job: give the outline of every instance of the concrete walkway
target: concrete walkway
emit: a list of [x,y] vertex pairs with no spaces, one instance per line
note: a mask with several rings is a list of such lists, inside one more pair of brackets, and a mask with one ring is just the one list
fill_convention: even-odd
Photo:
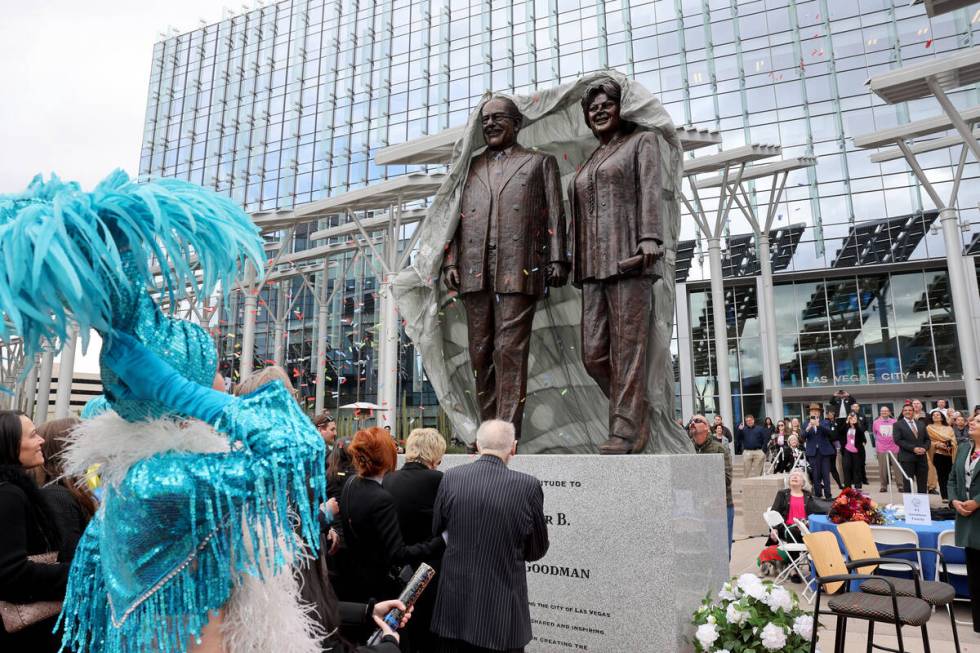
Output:
[[[742,533],[741,525],[742,517],[739,503],[741,479],[741,461],[736,457],[733,488],[736,505],[735,533],[730,570],[733,577],[745,573],[760,573],[755,560],[765,544],[765,537],[746,538]],[[945,611],[936,611],[928,625],[929,636],[932,653],[953,653],[954,648],[951,628],[948,615]],[[969,606],[965,601],[957,601],[954,612],[958,621],[958,631],[962,652],[967,653],[980,653],[980,634],[973,632]],[[858,653],[866,650],[867,621],[850,620],[848,624],[845,651]],[[818,645],[823,653],[833,652],[835,618],[824,616]],[[875,628],[875,643],[896,648],[898,643],[894,627],[878,623]],[[921,630],[908,627],[903,629],[903,637],[906,651],[918,653],[923,651]],[[877,501],[888,503],[892,501],[887,494],[879,494],[875,470],[869,467],[873,491],[869,493]],[[785,587],[793,589],[801,597],[803,588],[802,584],[787,583]],[[812,603],[805,603],[804,610],[812,611]],[[896,501],[901,501],[900,495],[896,494]]]

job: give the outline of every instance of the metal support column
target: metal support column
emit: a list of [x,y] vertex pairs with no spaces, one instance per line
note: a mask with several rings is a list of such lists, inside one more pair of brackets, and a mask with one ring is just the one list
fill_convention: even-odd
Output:
[[255,340],[256,317],[258,298],[258,288],[255,283],[255,271],[250,264],[246,273],[246,281],[243,287],[244,297],[244,310],[239,371],[239,383],[245,380],[251,375],[253,368]]
[[48,419],[48,415],[50,404],[50,391],[52,378],[54,354],[50,351],[45,351],[41,357],[39,376],[37,387],[37,400],[35,404],[33,415],[33,421],[36,423],[42,423]]
[[32,415],[34,411],[39,368],[39,364],[36,355],[33,361],[28,374],[23,384],[19,386],[19,398],[17,406],[21,410],[27,415]]
[[779,362],[778,335],[774,313],[774,289],[770,251],[770,242],[768,230],[758,233],[759,245],[759,255],[762,295],[757,298],[757,304],[762,308],[757,312],[763,319],[767,334],[763,341],[763,345],[766,351],[766,362],[768,370],[768,386],[770,390],[770,404],[766,413],[775,420],[779,419],[783,414],[783,401],[781,375]]
[[[702,182],[705,187],[720,185],[722,196],[728,195],[736,204],[752,228],[757,244],[757,259],[761,268],[756,299],[761,328],[765,384],[768,399],[766,411],[767,415],[776,418],[783,414],[783,398],[779,362],[778,333],[774,315],[774,300],[770,234],[789,175],[792,171],[811,168],[817,163],[815,158],[807,156],[753,167],[740,175],[735,183],[726,187],[727,180],[724,176],[718,179]],[[742,182],[762,178],[771,179],[767,202],[756,208]]]
[[281,282],[278,286],[277,292],[276,315],[274,315],[274,352],[273,357],[275,365],[283,367],[285,354],[285,327],[288,316],[288,308],[286,305],[286,296],[283,284],[288,282]]
[[76,348],[77,344],[77,329],[72,327],[64,344],[60,357],[54,419],[69,417],[71,393],[73,378]]
[[709,257],[714,340],[714,356],[719,404],[718,408],[724,423],[730,428],[734,425],[733,418],[732,399],[727,337],[727,326],[723,278],[722,262],[719,237],[715,236],[708,238],[708,245]]
[[686,283],[676,283],[675,307],[678,342],[678,356],[680,395],[682,419],[686,422],[696,411],[694,395],[693,352],[691,336],[688,295]]
[[976,297],[970,298],[964,267],[962,251],[963,247],[957,211],[948,207],[941,210],[939,216],[945,241],[948,273],[956,324],[956,330],[963,373],[963,379],[969,407],[980,404],[980,370],[978,366],[977,338],[974,334],[974,324],[971,318]]
[[927,176],[907,143],[897,139],[896,144],[922,186],[939,210],[939,219],[942,226],[953,309],[956,317],[956,330],[965,388],[969,407],[980,404],[980,366],[978,362],[977,338],[974,333],[974,325],[971,319],[975,297],[971,299],[965,273],[962,239],[957,210],[954,208],[969,149],[965,144],[962,148],[948,203],[944,201]]
[[[321,274],[320,293],[318,299],[316,358],[316,382],[315,405],[315,415],[322,413],[325,406],[326,381],[328,311],[328,299],[327,290],[329,274],[327,260],[324,260],[324,270]],[[344,280],[340,277],[336,283],[342,285]]]
[[[382,255],[384,260],[382,281],[379,288],[380,312],[378,359],[377,365],[378,385],[379,425],[390,427],[394,433],[397,420],[398,342],[399,330],[396,307],[392,291],[392,287],[398,255],[398,221],[400,217],[400,203],[390,209],[389,216],[397,215],[395,223],[386,228],[386,236]],[[398,438],[408,434],[396,434]]]

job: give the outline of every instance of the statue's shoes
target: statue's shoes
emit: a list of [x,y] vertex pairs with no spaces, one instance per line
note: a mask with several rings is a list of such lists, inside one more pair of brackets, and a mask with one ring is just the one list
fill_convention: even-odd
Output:
[[611,435],[606,442],[599,446],[599,450],[600,454],[607,455],[620,455],[632,453],[634,446],[633,442],[619,436]]

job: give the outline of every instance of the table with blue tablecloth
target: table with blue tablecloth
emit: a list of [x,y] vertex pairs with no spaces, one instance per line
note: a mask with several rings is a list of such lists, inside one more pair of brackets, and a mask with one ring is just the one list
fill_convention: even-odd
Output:
[[[934,521],[931,525],[908,524],[903,520],[898,520],[888,526],[907,528],[916,532],[920,547],[933,549],[937,548],[939,534],[944,531],[954,529],[954,521]],[[812,532],[831,531],[837,537],[840,548],[846,557],[846,549],[834,523],[830,522],[826,515],[810,515],[808,519],[809,528]],[[922,571],[924,580],[935,580],[937,555],[927,552],[921,552]],[[965,564],[965,556],[963,550],[954,547],[944,546],[942,552],[947,564]],[[967,598],[969,594],[966,578],[961,576],[957,577],[950,576],[950,581],[956,589],[957,596]],[[915,561],[915,554],[899,554],[889,556],[887,551],[891,546],[878,544],[878,549],[882,557],[898,557]],[[884,575],[890,575],[883,571]]]

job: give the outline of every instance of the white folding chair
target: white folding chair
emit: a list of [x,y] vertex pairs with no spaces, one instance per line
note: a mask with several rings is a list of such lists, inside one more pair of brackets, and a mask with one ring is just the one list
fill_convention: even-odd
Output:
[[[901,546],[920,547],[917,533],[910,528],[887,526],[873,526],[871,528],[873,541],[877,544],[899,547]],[[879,569],[891,572],[909,572],[909,566],[895,563],[884,563],[879,565]],[[922,567],[921,552],[915,552],[920,579],[925,580],[922,576]],[[889,557],[888,549],[880,549],[880,554],[884,557]]]
[[802,578],[804,583],[803,598],[808,601],[812,599],[814,592],[810,587],[808,576],[808,570],[804,569],[803,565],[809,566],[809,553],[806,545],[796,540],[790,530],[786,530],[789,540],[783,539],[779,526],[785,526],[785,522],[779,512],[770,509],[763,514],[764,519],[769,527],[776,532],[777,548],[787,554],[788,565],[773,581],[778,584],[785,582],[794,572]]
[[[952,529],[941,531],[938,537],[936,548],[941,551],[944,546],[958,549],[962,551],[962,547],[957,547],[955,543],[955,531]],[[967,579],[967,569],[965,563],[950,563],[946,562],[946,571],[948,576],[959,576]],[[958,625],[972,625],[972,621],[966,620],[955,620]],[[936,576],[935,580],[941,580],[940,575],[940,565],[936,564]],[[957,597],[953,601],[968,601],[970,600]],[[951,582],[947,578],[944,582]]]
[[[955,531],[951,529],[940,532],[937,542],[937,549],[941,550],[943,546],[946,546],[963,550],[961,547],[957,547],[955,543]],[[957,563],[947,563],[946,568],[948,576],[958,576],[967,577],[967,569],[965,564]],[[940,581],[940,565],[936,564],[936,575],[935,580]]]

